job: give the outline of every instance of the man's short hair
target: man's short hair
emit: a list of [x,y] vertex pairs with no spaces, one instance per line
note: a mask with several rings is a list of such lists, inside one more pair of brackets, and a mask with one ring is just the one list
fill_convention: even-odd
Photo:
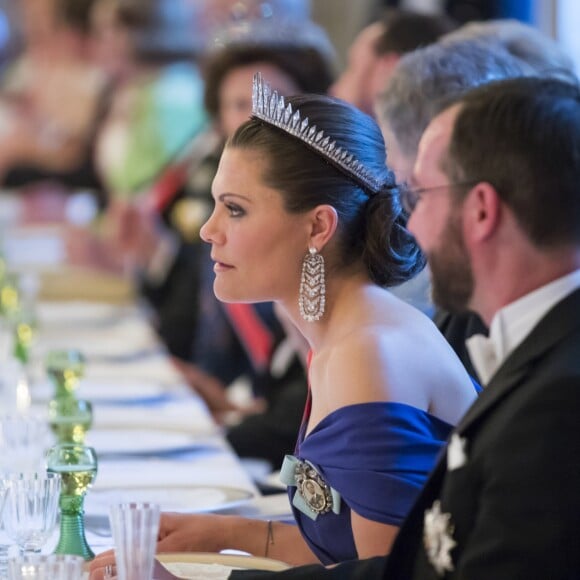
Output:
[[439,38],[455,29],[457,25],[448,16],[438,15],[432,15],[397,9],[386,9],[380,21],[383,27],[383,32],[375,43],[374,48],[377,55],[382,55],[390,53],[403,54],[436,42]]
[[388,124],[403,154],[410,157],[415,157],[422,133],[433,117],[441,111],[451,102],[472,88],[491,81],[531,73],[531,69],[517,60],[501,47],[490,47],[487,43],[470,41],[456,43],[451,47],[437,43],[404,56],[399,62],[385,91],[379,96],[376,107],[379,121]]
[[560,73],[567,74],[574,73],[574,63],[558,43],[535,28],[522,22],[511,19],[498,19],[482,22],[470,22],[441,38],[443,44],[475,40],[485,41],[496,45],[500,45],[517,58],[525,62],[534,69],[537,75],[554,76]]
[[580,244],[580,87],[576,79],[564,80],[552,78],[527,77],[500,81],[474,90],[460,99],[460,108],[453,131],[446,163],[451,180],[472,180],[489,182],[494,186],[503,202],[511,209],[522,228],[536,247],[547,248]]

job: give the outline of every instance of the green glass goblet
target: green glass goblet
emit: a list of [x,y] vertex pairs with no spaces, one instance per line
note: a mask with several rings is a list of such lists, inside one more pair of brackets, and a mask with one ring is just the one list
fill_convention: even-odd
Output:
[[5,273],[0,284],[0,315],[10,319],[17,311],[20,303],[20,291],[18,285],[18,280],[16,275],[12,273]]
[[92,411],[92,406],[89,401],[67,397],[60,397],[49,401],[48,416],[49,424],[59,443],[73,443],[79,445],[83,445],[85,441],[86,432],[91,428],[93,416]]
[[47,374],[53,382],[56,389],[55,398],[64,397],[73,397],[79,381],[84,374],[85,358],[80,351],[73,349],[67,349],[63,350],[53,350],[48,353],[45,362],[45,366]]
[[85,535],[84,522],[84,511],[83,507],[85,494],[94,481],[97,471],[97,456],[94,448],[73,444],[58,444],[47,451],[47,471],[60,474],[62,482],[59,503],[61,519],[60,526],[60,538],[54,553],[59,554],[69,554],[81,556],[86,560],[94,559],[94,554],[87,542]]
[[22,300],[18,308],[11,317],[11,322],[13,326],[14,343],[13,350],[13,354],[25,367],[29,364],[32,350],[36,337],[38,329],[38,323],[35,311],[35,306],[27,300]]

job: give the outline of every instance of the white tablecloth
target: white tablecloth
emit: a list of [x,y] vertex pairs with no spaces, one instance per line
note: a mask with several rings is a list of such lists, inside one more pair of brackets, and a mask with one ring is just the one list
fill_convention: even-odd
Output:
[[[290,512],[285,494],[262,498],[248,474],[225,440],[202,400],[185,385],[151,328],[143,312],[131,302],[111,303],[110,296],[131,296],[126,291],[106,294],[102,301],[88,301],[77,298],[73,287],[70,294],[57,301],[39,303],[37,310],[39,330],[30,371],[32,382],[30,390],[35,409],[45,412],[54,389],[42,370],[42,361],[50,349],[77,348],[87,356],[86,373],[79,386],[77,396],[93,402],[94,424],[87,437],[87,445],[93,439],[99,458],[98,474],[93,488],[88,492],[85,504],[87,538],[95,553],[113,546],[106,514],[107,502],[127,501],[146,492],[151,501],[178,503],[186,512],[189,499],[193,511],[217,511],[261,518],[288,519]],[[69,282],[58,230],[52,227],[35,229],[27,227],[23,230],[13,229],[4,239],[6,256],[16,270],[52,276],[65,289]],[[51,552],[58,538],[57,530],[43,551]],[[0,208],[3,222],[7,215],[5,202]]]

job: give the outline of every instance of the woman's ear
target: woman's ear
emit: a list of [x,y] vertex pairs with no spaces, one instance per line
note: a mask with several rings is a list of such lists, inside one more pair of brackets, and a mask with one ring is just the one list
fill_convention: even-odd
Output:
[[336,209],[330,205],[319,205],[312,212],[310,246],[315,248],[320,251],[325,246],[335,233],[338,225],[338,215]]

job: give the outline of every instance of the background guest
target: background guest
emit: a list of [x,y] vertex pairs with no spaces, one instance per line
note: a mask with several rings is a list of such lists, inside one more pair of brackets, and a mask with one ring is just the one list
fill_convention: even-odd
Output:
[[4,187],[17,187],[49,180],[63,188],[86,188],[100,190],[101,185],[93,164],[93,148],[97,127],[108,101],[107,78],[91,64],[89,17],[94,0],[24,0],[17,6],[21,16],[24,50],[4,75],[0,96],[4,119],[3,133],[0,137],[0,179]]
[[350,47],[347,66],[331,89],[330,93],[349,102],[370,115],[374,115],[374,103],[376,98],[386,85],[398,61],[402,55],[415,49],[430,44],[454,28],[453,22],[445,17],[393,9],[385,11],[382,18],[363,29]]
[[[492,42],[457,41],[449,44],[437,43],[404,56],[400,61],[384,91],[379,97],[376,103],[377,116],[387,145],[387,158],[399,180],[405,183],[410,180],[420,138],[429,121],[451,101],[476,86],[498,79],[531,74],[533,70],[500,47],[494,46]],[[477,377],[466,348],[465,339],[474,334],[486,332],[486,328],[477,315],[469,313],[449,313],[436,308],[434,320],[472,377]],[[426,274],[422,294],[430,302],[430,280]]]
[[[538,75],[572,73],[572,67],[568,57],[557,44],[532,27],[511,20],[503,21],[499,20],[478,24],[468,24],[445,36],[436,44],[403,57],[382,94],[377,101],[376,107],[382,130],[388,145],[388,158],[399,180],[406,182],[411,176],[420,138],[429,121],[449,103],[472,87],[502,78],[534,74]],[[452,346],[472,376],[477,376],[466,349],[465,340],[474,334],[486,332],[483,322],[474,313],[450,313],[438,308],[434,315],[434,321]]]
[[553,76],[559,74],[566,76],[575,73],[574,64],[571,58],[556,41],[529,24],[514,19],[496,19],[483,22],[470,22],[447,34],[442,39],[443,43],[452,43],[458,41],[480,40],[501,46],[514,56],[520,59],[533,68],[536,74]]

